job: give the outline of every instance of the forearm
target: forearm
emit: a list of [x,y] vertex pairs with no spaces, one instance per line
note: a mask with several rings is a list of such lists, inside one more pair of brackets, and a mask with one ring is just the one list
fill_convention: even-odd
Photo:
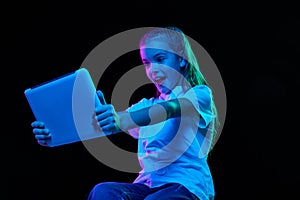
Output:
[[180,117],[181,115],[192,114],[194,110],[193,105],[186,99],[174,99],[176,100],[172,100],[159,103],[149,107],[143,108],[139,110],[130,112],[126,111],[120,112],[118,113],[120,120],[120,128],[124,131],[126,131],[133,128],[155,124],[166,120],[170,118]]
[[138,127],[143,126],[145,126],[158,123],[163,121],[167,119],[167,116],[166,111],[161,105],[157,104],[150,107],[143,108],[139,110],[130,112],[126,111],[120,112],[118,113],[120,121],[120,128],[123,130],[127,130]]

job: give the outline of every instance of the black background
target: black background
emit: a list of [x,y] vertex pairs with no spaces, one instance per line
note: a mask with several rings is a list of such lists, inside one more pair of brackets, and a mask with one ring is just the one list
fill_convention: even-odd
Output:
[[[30,124],[34,119],[24,95],[24,89],[77,69],[91,50],[104,40],[120,32],[138,27],[175,25],[179,27],[189,36],[201,44],[214,60],[223,78],[227,95],[227,117],[221,136],[210,157],[209,162],[215,183],[216,200],[251,199],[290,199],[297,195],[297,185],[299,178],[297,162],[298,157],[298,104],[299,78],[297,73],[299,65],[299,16],[295,6],[285,1],[285,4],[276,3],[210,4],[171,1],[91,2],[56,2],[52,1],[32,2],[10,2],[3,5],[1,32],[2,71],[1,75],[2,103],[2,132],[1,142],[3,183],[1,189],[5,199],[80,199],[86,199],[91,188],[97,183],[105,181],[133,181],[137,174],[121,172],[110,168],[98,161],[79,143],[53,148],[40,147],[35,141]],[[127,150],[135,151],[135,142],[125,135],[121,134],[110,139]],[[133,66],[139,62],[130,56],[117,61],[114,66],[119,69],[123,62],[126,66]],[[102,88],[109,101],[109,91],[113,86],[110,77]],[[121,70],[112,71],[116,81]]]

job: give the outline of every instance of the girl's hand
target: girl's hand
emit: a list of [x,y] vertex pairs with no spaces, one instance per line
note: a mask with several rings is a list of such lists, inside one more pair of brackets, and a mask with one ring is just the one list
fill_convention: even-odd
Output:
[[120,126],[120,119],[118,114],[115,110],[112,104],[105,104],[95,108],[97,109],[95,110],[96,114],[96,119],[98,124],[101,128],[103,132],[109,134],[116,133],[121,131]]
[[44,146],[48,146],[48,144],[51,140],[51,136],[52,137],[50,132],[49,129],[45,128],[45,124],[43,122],[39,121],[34,121],[31,125],[33,128],[33,132],[35,135],[35,137],[40,145]]
[[115,110],[113,105],[109,104],[107,104],[103,94],[99,89],[97,92],[97,95],[100,101],[101,105],[95,109],[96,115],[97,124],[99,125],[104,133],[109,134],[116,133],[121,131],[120,126],[120,118],[118,114]]

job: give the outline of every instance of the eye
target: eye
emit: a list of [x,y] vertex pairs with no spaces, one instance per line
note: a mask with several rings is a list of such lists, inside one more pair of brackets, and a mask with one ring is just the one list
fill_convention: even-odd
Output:
[[164,61],[165,59],[165,57],[161,56],[159,57],[156,58],[156,59],[158,63],[160,63]]

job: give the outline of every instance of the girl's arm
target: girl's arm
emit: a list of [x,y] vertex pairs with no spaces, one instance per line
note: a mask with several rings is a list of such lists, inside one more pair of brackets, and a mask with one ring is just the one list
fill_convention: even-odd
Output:
[[147,107],[134,111],[128,112],[130,111],[123,111],[117,113],[119,119],[118,121],[118,125],[121,130],[126,131],[137,127],[150,125],[158,123],[167,120],[167,119],[190,115],[190,116],[198,114],[192,103],[188,99],[184,98],[175,99],[158,103],[151,106]]
[[98,91],[98,95],[102,105],[96,108],[96,120],[98,121],[98,125],[101,127],[102,131],[109,133],[109,134],[132,130],[141,126],[145,126],[155,124],[166,120],[172,118],[183,116],[193,116],[198,114],[194,106],[191,101],[186,98],[180,98],[162,102],[160,102],[151,106],[140,109],[133,111],[127,111],[116,112],[113,105],[107,104],[102,93]]

